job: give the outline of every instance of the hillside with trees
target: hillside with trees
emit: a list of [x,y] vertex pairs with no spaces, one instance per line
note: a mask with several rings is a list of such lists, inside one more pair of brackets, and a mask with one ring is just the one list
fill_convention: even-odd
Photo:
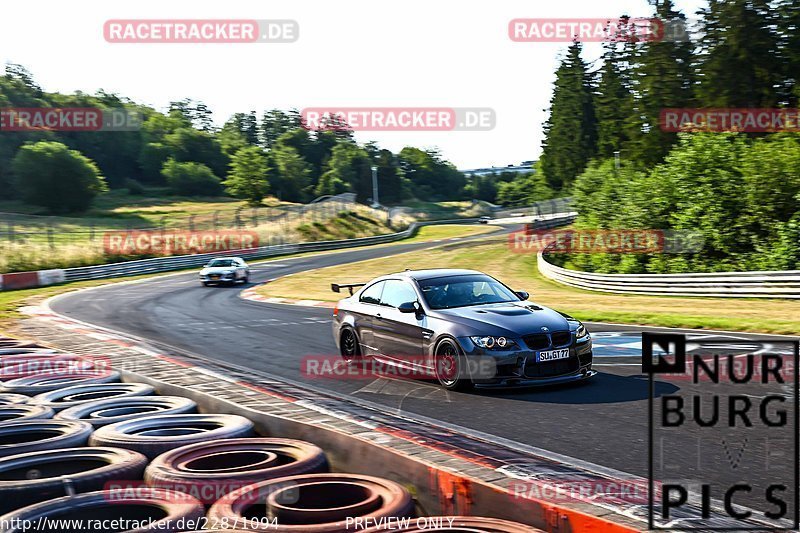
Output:
[[[32,74],[20,65],[9,64],[0,78],[0,108],[95,108],[105,110],[124,110],[142,118],[140,128],[129,131],[3,131],[0,137],[0,188],[3,200],[16,199],[42,208],[46,214],[82,213],[100,191],[126,189],[133,193],[161,189],[180,196],[232,196],[257,207],[267,194],[288,202],[306,203],[320,196],[352,191],[363,204],[372,196],[372,166],[377,166],[381,203],[392,205],[417,198],[429,201],[453,201],[478,197],[478,187],[435,150],[407,146],[396,154],[371,142],[361,145],[354,140],[352,131],[339,127],[314,132],[304,127],[299,111],[272,109],[259,116],[253,111],[233,114],[221,127],[215,127],[211,111],[204,103],[187,99],[171,103],[166,113],[101,90],[92,96],[81,92],[69,95],[44,92],[36,83]],[[487,188],[481,189],[480,197],[490,202],[498,201],[495,179]],[[68,198],[62,195],[63,188],[75,182],[83,185],[70,188]],[[40,168],[57,164],[46,172],[39,172]]]
[[[797,108],[800,91],[797,75],[800,58],[800,6],[797,1],[711,0],[699,14],[700,26],[690,39],[637,42],[635,37],[607,45],[599,63],[591,65],[581,59],[582,45],[576,41],[567,50],[557,71],[540,164],[549,186],[573,192],[579,212],[579,228],[648,228],[698,232],[706,244],[700,253],[635,255],[601,254],[556,258],[572,267],[605,272],[669,272],[800,268],[800,134],[793,132],[767,133],[715,132],[668,132],[659,126],[660,111],[665,108]],[[670,0],[661,0],[653,14],[667,24],[685,21],[687,16],[677,11]]]

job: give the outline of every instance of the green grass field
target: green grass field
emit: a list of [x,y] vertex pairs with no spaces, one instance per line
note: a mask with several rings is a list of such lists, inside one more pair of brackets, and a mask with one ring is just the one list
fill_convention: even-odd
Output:
[[660,326],[787,334],[796,334],[800,329],[800,302],[784,300],[693,298],[606,294],[565,287],[542,277],[538,272],[535,254],[522,254],[509,252],[505,238],[489,238],[485,240],[448,244],[423,252],[414,252],[351,264],[347,269],[333,267],[287,276],[260,287],[259,292],[265,296],[330,301],[338,300],[340,296],[330,291],[330,282],[350,283],[367,281],[377,276],[410,268],[469,268],[483,271],[505,282],[515,289],[529,291],[534,301],[568,313],[582,320]]

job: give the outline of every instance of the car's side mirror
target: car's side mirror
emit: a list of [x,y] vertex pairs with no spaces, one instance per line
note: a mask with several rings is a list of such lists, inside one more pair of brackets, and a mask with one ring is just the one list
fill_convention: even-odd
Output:
[[403,303],[398,306],[398,310],[402,313],[417,313],[421,312],[421,307],[419,302],[407,302]]
[[528,292],[524,291],[516,291],[515,294],[522,300],[527,300],[530,298],[530,294]]

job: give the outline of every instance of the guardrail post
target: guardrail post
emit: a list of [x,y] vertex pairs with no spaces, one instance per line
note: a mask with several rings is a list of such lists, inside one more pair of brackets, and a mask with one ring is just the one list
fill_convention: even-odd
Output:
[[194,232],[195,230],[195,224],[194,219],[195,221],[195,215],[191,214],[193,215],[190,215],[188,220],[189,230],[190,232]]
[[252,226],[257,228],[258,224],[258,208],[254,207],[253,206],[251,216],[252,214]]
[[55,249],[53,230],[52,224],[48,226],[47,231],[47,237],[49,246],[51,250]]
[[13,244],[15,241],[15,231],[13,221],[9,220],[8,222],[7,220],[7,234],[9,242]]
[[213,227],[215,232],[218,231],[219,223],[219,211],[214,211],[213,218]]

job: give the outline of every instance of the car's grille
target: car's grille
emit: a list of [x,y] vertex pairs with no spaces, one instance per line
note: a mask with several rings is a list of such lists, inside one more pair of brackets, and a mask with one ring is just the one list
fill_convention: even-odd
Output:
[[532,335],[528,335],[523,337],[523,341],[530,349],[535,350],[540,350],[548,348],[550,345],[550,340],[548,334],[534,334]]
[[570,345],[572,341],[572,334],[568,331],[558,331],[550,334],[535,334],[524,336],[522,338],[526,345],[533,350],[543,350],[549,348],[552,340],[552,347],[561,347]]
[[568,331],[558,331],[551,334],[553,346],[559,347],[568,345],[571,343],[572,337],[571,333]]
[[578,370],[579,366],[577,357],[572,353],[569,358],[560,360],[537,363],[533,357],[529,358],[525,367],[525,376],[529,378],[538,378],[558,376],[572,373]]

